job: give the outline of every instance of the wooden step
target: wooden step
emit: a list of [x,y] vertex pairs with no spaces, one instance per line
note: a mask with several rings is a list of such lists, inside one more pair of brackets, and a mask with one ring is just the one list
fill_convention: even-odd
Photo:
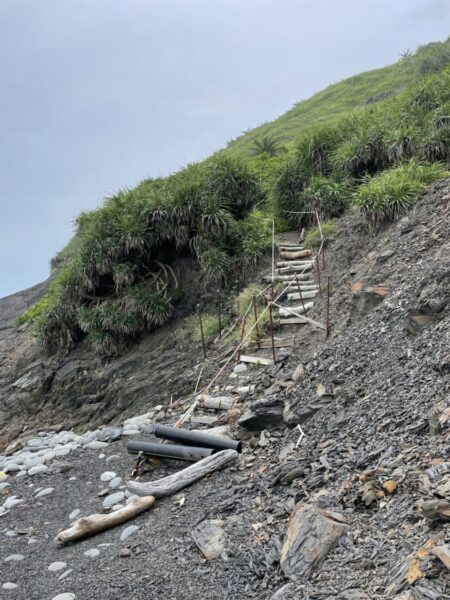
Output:
[[289,251],[287,252],[293,251],[295,252],[305,250],[304,246],[299,245],[291,246],[282,245],[278,245],[278,248],[280,252],[282,252]]
[[[276,340],[278,341],[274,341],[274,347],[277,348],[289,347],[293,347],[295,344],[294,340],[288,340],[284,341],[280,340]],[[272,347],[272,343],[270,339],[268,340],[262,340],[261,343],[260,348],[263,349],[271,349]],[[256,343],[251,347],[256,349],[257,348]]]
[[311,263],[306,263],[302,265],[297,266],[295,265],[279,268],[275,270],[275,274],[278,275],[291,274],[296,273],[300,275],[301,274],[312,269],[313,265],[312,261]]
[[307,264],[311,264],[313,262],[309,260],[291,260],[289,261],[277,261],[276,266],[277,268],[296,266],[303,266]]
[[280,322],[280,326],[284,325],[301,324],[307,324],[308,322],[307,320],[303,319],[300,317],[291,317],[293,318],[288,318],[280,319],[279,324]]
[[262,357],[257,356],[241,355],[240,358],[240,362],[256,364],[268,365],[272,365],[274,364],[273,359],[270,359]]
[[[316,290],[303,291],[302,289],[302,297],[303,299],[307,299],[314,298],[317,294],[318,293],[318,289],[314,289]],[[300,295],[297,291],[293,293],[288,293],[287,296],[288,300],[301,300]]]
[[[281,282],[284,284],[294,280],[292,279],[294,275],[292,274],[288,275],[276,274],[275,273],[274,282]],[[302,282],[306,281],[309,282],[313,280],[310,280],[311,274],[309,273],[299,273],[296,277]],[[269,275],[263,277],[264,282],[272,282],[272,277]]]
[[312,308],[314,304],[313,302],[306,302],[303,309],[303,305],[292,307],[279,307],[279,317],[288,317],[292,316],[296,317],[300,314],[306,312]]
[[299,259],[304,257],[308,257],[312,256],[312,250],[308,249],[304,249],[306,250],[294,251],[281,251],[280,254],[281,258],[288,259]]

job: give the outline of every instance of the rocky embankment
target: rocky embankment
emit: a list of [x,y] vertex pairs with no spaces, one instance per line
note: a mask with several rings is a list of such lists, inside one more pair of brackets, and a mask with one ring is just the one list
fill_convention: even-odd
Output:
[[[106,389],[116,390],[113,401],[125,395],[110,427],[110,405],[105,397],[72,408],[67,424],[85,404],[95,404],[95,428],[87,432],[89,412],[79,428],[66,427],[58,410],[53,429],[42,427],[30,436],[21,434],[0,459],[4,479],[0,486],[0,537],[1,583],[5,597],[35,600],[147,598],[250,598],[342,600],[442,600],[450,596],[450,181],[434,184],[407,216],[370,238],[360,229],[354,216],[344,217],[326,251],[326,273],[332,277],[332,336],[325,341],[323,330],[304,327],[296,337],[296,346],[278,351],[283,359],[274,366],[230,366],[209,394],[228,398],[233,408],[217,410],[199,406],[187,426],[191,428],[221,427],[221,434],[241,438],[245,447],[237,463],[190,486],[173,497],[158,499],[154,508],[122,526],[77,543],[62,546],[53,541],[56,534],[81,515],[112,511],[134,500],[126,488],[134,459],[124,449],[127,438],[151,439],[152,422],[174,423],[189,405],[196,379],[195,358],[174,349],[178,379],[170,382],[177,395],[161,394],[159,403],[145,381],[139,350],[101,367],[90,366],[88,373],[101,372]],[[80,350],[51,374],[49,387],[65,406],[82,396],[83,369],[56,389],[58,369],[85,359]],[[146,465],[140,480],[158,479],[185,466],[171,460]],[[10,367],[2,393],[3,402],[18,385],[12,374],[31,377],[33,367],[24,364],[14,372]],[[204,381],[217,371],[229,348],[218,347],[205,364]],[[325,296],[319,295],[310,316],[319,322],[325,313]],[[137,394],[146,410],[130,420],[134,406],[126,404]],[[124,377],[108,378],[108,371],[128,363]],[[171,375],[158,363],[154,370],[162,379]],[[22,414],[22,429],[33,418]],[[93,386],[85,396],[95,394]]]

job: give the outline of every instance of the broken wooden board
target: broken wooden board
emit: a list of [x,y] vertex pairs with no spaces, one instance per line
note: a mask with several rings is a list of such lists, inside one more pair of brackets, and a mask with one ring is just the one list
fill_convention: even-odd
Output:
[[282,275],[291,273],[291,279],[293,274],[297,274],[299,275],[306,271],[311,270],[314,264],[310,262],[311,263],[306,263],[302,265],[296,266],[289,266],[277,268],[275,271],[275,275]]
[[[295,344],[293,340],[287,340],[285,341],[281,340],[277,340],[279,341],[274,341],[274,347],[276,348],[293,347]],[[265,341],[261,341],[260,346],[261,349],[271,349],[272,345],[271,340],[263,340]]]
[[245,355],[241,355],[240,357],[240,361],[246,363],[258,364],[267,365],[273,365],[274,363],[273,359],[266,358],[262,357]]
[[277,261],[276,263],[276,267],[280,267],[293,266],[302,266],[306,264],[309,264],[313,261],[309,260],[292,260],[290,261]]

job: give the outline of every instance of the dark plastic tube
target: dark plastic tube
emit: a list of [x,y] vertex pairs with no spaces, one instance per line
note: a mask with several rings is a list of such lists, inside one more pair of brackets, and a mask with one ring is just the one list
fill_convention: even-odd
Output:
[[175,459],[179,460],[192,461],[194,462],[214,454],[217,451],[211,448],[189,446],[185,446],[170,444],[162,444],[143,441],[132,440],[127,443],[127,450],[131,453],[137,453],[142,452],[144,455]]
[[176,428],[164,425],[154,424],[153,429],[153,433],[156,437],[163,438],[196,446],[211,448],[217,450],[232,449],[241,452],[242,448],[242,442],[191,431],[180,428]]

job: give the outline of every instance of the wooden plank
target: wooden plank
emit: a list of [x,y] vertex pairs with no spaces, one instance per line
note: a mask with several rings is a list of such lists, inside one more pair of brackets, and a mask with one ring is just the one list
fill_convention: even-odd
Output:
[[296,316],[305,312],[306,312],[312,308],[314,304],[313,302],[306,302],[303,308],[303,305],[292,307],[279,307],[279,316],[282,317]]
[[[302,298],[305,299],[309,299],[313,298],[317,295],[318,291],[316,288],[315,290],[311,290],[305,291],[301,290],[302,292]],[[287,294],[288,300],[301,300],[300,295],[298,292],[290,293]]]
[[308,322],[307,320],[299,317],[293,317],[291,318],[280,319],[280,325],[303,324],[307,324]]
[[313,266],[313,263],[305,263],[307,264],[296,266],[294,265],[276,269],[275,274],[280,275],[291,273],[298,273],[299,275],[306,271],[311,270]]
[[287,259],[299,259],[299,258],[312,256],[312,250],[308,249],[304,250],[296,251],[288,251],[280,252],[281,257]]
[[[274,347],[276,348],[293,347],[294,345],[294,341],[290,340],[290,341],[283,342],[281,341],[277,341],[274,343]],[[261,342],[261,349],[271,349],[272,347],[270,339],[269,341],[265,341]]]
[[[274,278],[274,282],[280,282],[287,283],[292,281],[295,282],[295,280],[292,280],[293,275],[280,275],[276,274]],[[311,275],[310,273],[298,273],[298,279],[303,282],[313,283],[314,282],[310,279]],[[272,281],[272,277],[269,275],[263,277],[263,280],[270,283]]]
[[270,359],[262,357],[245,355],[241,355],[240,360],[242,362],[256,364],[268,365],[272,365],[274,364],[273,359]]
[[276,267],[297,266],[302,266],[313,263],[309,260],[290,260],[288,261],[277,261],[276,266]]

